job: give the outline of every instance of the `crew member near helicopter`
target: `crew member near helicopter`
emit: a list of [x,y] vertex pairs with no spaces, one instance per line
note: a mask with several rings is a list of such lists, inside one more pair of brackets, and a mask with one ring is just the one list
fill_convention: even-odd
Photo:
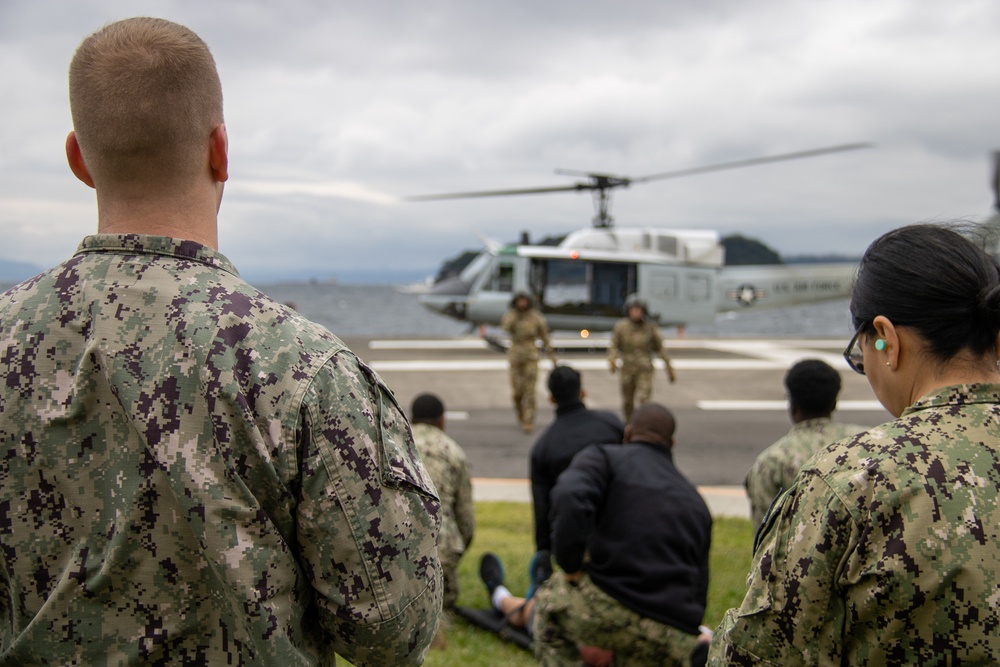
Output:
[[558,362],[548,336],[548,325],[544,317],[533,305],[533,298],[525,292],[518,292],[512,297],[510,309],[503,316],[500,323],[501,328],[509,334],[511,339],[508,354],[513,402],[521,428],[526,433],[532,432],[536,409],[536,389],[539,353],[536,341],[541,340],[546,353],[554,365]]
[[672,384],[677,380],[658,327],[649,318],[645,302],[638,298],[632,297],[626,301],[626,317],[618,321],[613,328],[608,353],[609,370],[613,374],[618,371],[618,359],[621,359],[620,385],[622,398],[622,408],[625,421],[629,420],[635,406],[648,402],[652,394],[653,368],[653,355],[659,355],[664,361],[668,378]]

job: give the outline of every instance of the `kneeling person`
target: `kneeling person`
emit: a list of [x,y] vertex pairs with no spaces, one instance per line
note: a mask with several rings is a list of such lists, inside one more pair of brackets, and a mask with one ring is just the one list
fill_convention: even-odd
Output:
[[534,637],[536,653],[542,665],[579,665],[578,646],[585,641],[614,651],[616,661],[631,664],[688,665],[694,650],[708,648],[698,640],[707,598],[712,518],[696,488],[678,471],[672,460],[675,425],[673,414],[662,405],[650,403],[637,408],[625,430],[625,445],[593,445],[582,451],[558,480],[552,495],[553,557],[565,573],[555,575],[537,592]]

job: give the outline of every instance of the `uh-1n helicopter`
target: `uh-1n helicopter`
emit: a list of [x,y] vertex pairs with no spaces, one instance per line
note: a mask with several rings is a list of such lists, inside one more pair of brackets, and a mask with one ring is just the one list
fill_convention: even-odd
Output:
[[854,143],[654,174],[638,178],[565,170],[556,173],[587,177],[572,185],[415,196],[406,200],[417,201],[592,190],[596,209],[593,227],[568,234],[558,245],[532,245],[525,236],[520,244],[502,245],[490,242],[459,274],[438,281],[418,299],[428,309],[473,325],[497,325],[515,293],[530,293],[552,329],[578,331],[585,336],[592,331],[608,331],[622,315],[626,299],[639,298],[646,303],[649,316],[662,327],[712,322],[719,313],[750,308],[776,308],[848,296],[856,265],[852,263],[785,265],[724,265],[724,249],[717,231],[615,227],[608,211],[611,191],[638,183],[815,156],[869,147],[868,143]]

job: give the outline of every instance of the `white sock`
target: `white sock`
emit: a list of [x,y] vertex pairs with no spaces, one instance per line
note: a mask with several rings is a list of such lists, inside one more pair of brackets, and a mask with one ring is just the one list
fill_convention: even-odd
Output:
[[494,590],[491,601],[495,609],[501,610],[501,601],[513,596],[505,586],[501,585]]

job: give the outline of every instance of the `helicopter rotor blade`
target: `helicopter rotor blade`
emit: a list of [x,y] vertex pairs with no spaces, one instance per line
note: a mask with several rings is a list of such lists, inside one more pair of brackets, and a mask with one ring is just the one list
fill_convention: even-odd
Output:
[[589,172],[581,170],[558,168],[553,172],[560,175],[579,176],[583,176],[592,179],[601,179],[611,181],[618,181],[627,182],[633,179],[629,177],[612,174],[595,172]]
[[408,201],[424,201],[469,198],[546,193],[568,191],[576,191],[592,189],[590,183],[578,183],[573,185],[503,190],[451,193],[411,196],[404,199]]
[[861,142],[775,155],[735,161],[682,170],[659,173],[630,179],[632,183],[642,183],[654,180],[673,178],[758,165],[775,162],[807,158],[826,154],[867,148],[872,147],[871,143]]

